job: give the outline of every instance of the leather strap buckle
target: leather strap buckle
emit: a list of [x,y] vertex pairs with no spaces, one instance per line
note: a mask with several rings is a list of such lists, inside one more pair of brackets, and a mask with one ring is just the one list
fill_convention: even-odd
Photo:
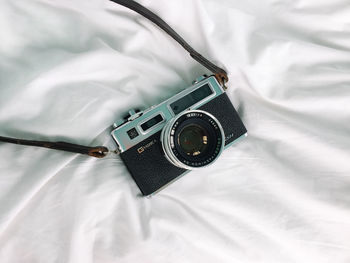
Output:
[[88,151],[88,155],[93,157],[100,158],[104,158],[107,154],[109,151],[109,149],[105,147],[101,146],[96,147],[92,148]]
[[227,83],[229,79],[226,73],[222,72],[218,72],[220,73],[217,73],[214,75],[217,80],[222,87],[226,90],[227,88],[226,83]]

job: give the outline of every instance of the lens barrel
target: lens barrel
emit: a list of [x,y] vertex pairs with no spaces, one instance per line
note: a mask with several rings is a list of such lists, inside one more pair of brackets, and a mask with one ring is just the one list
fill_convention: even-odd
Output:
[[215,117],[209,113],[199,110],[191,110],[189,111],[185,111],[168,122],[163,129],[161,135],[161,140],[164,153],[167,159],[173,164],[181,168],[193,170],[193,169],[205,167],[213,163],[219,156],[223,150],[225,141],[224,140],[224,133],[221,125]]

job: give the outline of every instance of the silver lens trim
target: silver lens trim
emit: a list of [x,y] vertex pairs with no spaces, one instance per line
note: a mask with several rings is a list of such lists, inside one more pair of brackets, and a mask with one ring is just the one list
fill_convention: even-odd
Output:
[[[181,113],[169,121],[164,127],[161,133],[161,137],[160,138],[162,146],[165,156],[168,160],[170,162],[174,165],[181,168],[189,170],[195,170],[203,168],[208,166],[215,162],[217,159],[221,154],[224,148],[225,144],[225,138],[223,129],[219,121],[211,114],[207,112],[200,110],[189,110]],[[222,144],[218,155],[209,163],[203,166],[199,167],[195,167],[189,166],[183,163],[177,159],[172,150],[172,147],[174,142],[171,141],[171,134],[172,128],[176,121],[182,116],[191,113],[201,113],[208,116],[215,122],[219,129],[222,139]]]

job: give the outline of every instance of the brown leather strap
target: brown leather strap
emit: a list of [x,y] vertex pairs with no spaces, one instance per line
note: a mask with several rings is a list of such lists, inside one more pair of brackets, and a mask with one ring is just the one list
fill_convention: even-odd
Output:
[[189,52],[190,56],[213,73],[219,82],[223,85],[228,81],[228,77],[226,71],[218,66],[211,62],[199,53],[193,48],[174,30],[162,19],[157,15],[148,9],[136,2],[132,0],[109,0],[115,3],[119,4],[132,10],[138,13],[148,19],[154,23],[162,29],[176,41],[187,51]]
[[43,147],[58,150],[66,151],[76,153],[85,154],[90,156],[99,158],[103,158],[109,150],[105,147],[103,146],[91,147],[75,144],[73,144],[65,142],[56,142],[42,141],[26,140],[0,136],[0,142],[12,143],[21,145],[32,146]]

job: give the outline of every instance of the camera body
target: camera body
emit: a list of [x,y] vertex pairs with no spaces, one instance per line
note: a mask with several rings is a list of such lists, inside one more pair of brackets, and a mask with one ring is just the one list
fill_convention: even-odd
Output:
[[223,88],[217,81],[215,76],[202,76],[196,80],[192,86],[184,90],[165,101],[144,111],[129,110],[129,115],[115,123],[111,134],[119,149],[121,158],[144,196],[148,196],[154,194],[176,179],[190,170],[206,167],[215,161],[222,151],[238,139],[247,135],[247,131],[236,111]]

